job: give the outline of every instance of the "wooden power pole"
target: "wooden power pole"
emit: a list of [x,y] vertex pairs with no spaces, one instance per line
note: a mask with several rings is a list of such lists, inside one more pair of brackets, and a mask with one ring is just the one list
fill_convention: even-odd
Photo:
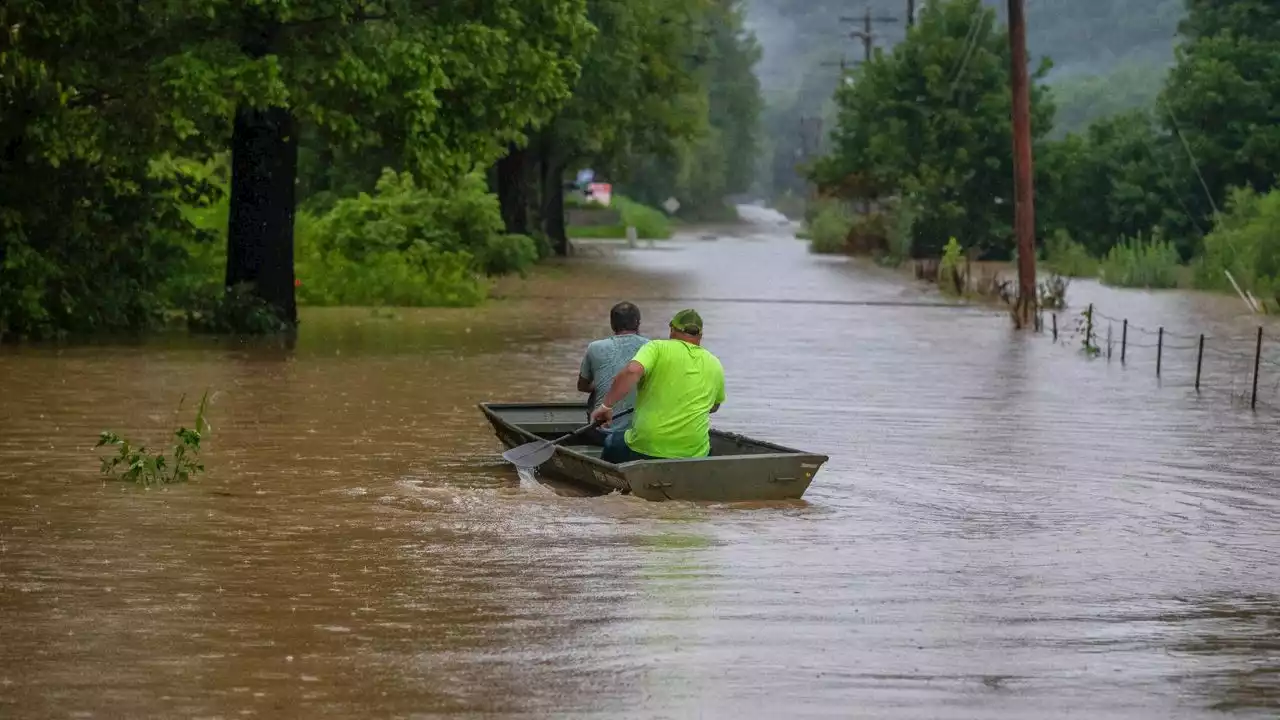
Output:
[[839,18],[843,22],[863,22],[863,30],[850,32],[850,37],[861,40],[864,48],[864,61],[870,62],[872,58],[874,43],[876,36],[873,32],[873,23],[880,22],[880,23],[897,22],[898,18],[890,17],[873,17],[870,6],[867,6],[863,18],[843,17]]
[[1015,206],[1015,232],[1017,240],[1019,287],[1014,313],[1014,324],[1020,328],[1034,328],[1037,304],[1034,197],[1028,66],[1025,35],[1024,0],[1008,0],[1009,37],[1011,48],[1011,73]]

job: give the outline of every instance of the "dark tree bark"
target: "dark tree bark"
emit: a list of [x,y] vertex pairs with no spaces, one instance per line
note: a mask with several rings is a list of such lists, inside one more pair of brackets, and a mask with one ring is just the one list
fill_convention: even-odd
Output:
[[562,177],[562,168],[558,168],[554,163],[549,163],[544,169],[544,191],[545,205],[543,214],[544,230],[557,256],[568,256],[570,247],[568,242],[564,202],[564,185]]
[[526,169],[529,152],[513,143],[509,145],[507,155],[499,160],[496,165],[496,177],[497,191],[506,232],[512,234],[529,235],[529,204]]
[[567,233],[564,204],[563,161],[558,157],[550,133],[545,133],[539,149],[539,179],[541,203],[540,214],[543,230],[557,256],[568,256],[570,248]]
[[255,295],[270,304],[284,321],[294,325],[297,320],[294,267],[295,184],[297,175],[297,141],[296,122],[290,110],[283,108],[254,109],[243,107],[237,110],[232,139],[232,167],[226,274],[227,288],[249,282]]

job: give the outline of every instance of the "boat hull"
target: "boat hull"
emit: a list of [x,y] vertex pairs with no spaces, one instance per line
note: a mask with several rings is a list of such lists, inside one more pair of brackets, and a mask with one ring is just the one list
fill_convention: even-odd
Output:
[[[739,435],[711,430],[712,455],[699,458],[647,460],[613,465],[599,459],[599,446],[565,444],[557,447],[551,459],[537,470],[539,475],[601,493],[620,491],[653,501],[750,502],[800,499],[828,456],[797,450]],[[584,404],[552,403],[481,403],[480,407],[502,444],[508,449],[539,439],[556,439],[584,425],[588,413]]]

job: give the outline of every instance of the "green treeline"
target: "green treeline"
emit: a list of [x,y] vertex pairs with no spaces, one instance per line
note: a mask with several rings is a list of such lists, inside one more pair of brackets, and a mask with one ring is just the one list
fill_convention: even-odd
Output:
[[760,52],[743,26],[741,0],[273,0],[135,0],[131,2],[69,3],[11,0],[0,6],[0,338],[151,329],[177,316],[207,331],[271,331],[296,323],[296,304],[470,305],[486,297],[486,276],[523,271],[540,257],[566,252],[565,189],[579,168],[590,167],[619,192],[652,204],[676,195],[688,219],[723,215],[725,195],[738,192],[756,154],[759,91],[752,71]]
[[[1225,269],[1247,290],[1270,298],[1280,291],[1280,192],[1276,188],[1280,166],[1280,5],[1264,0],[1187,0],[1175,62],[1159,79],[1144,107],[1116,112],[1054,140],[1052,133],[1057,91],[1044,84],[1048,61],[1033,69],[1032,109],[1036,167],[1036,226],[1048,262],[1119,285],[1165,287],[1189,277],[1199,288],[1230,288]],[[1009,259],[1014,248],[1007,33],[994,12],[976,0],[950,0],[928,4],[904,42],[855,70],[835,96],[838,120],[830,150],[811,171],[823,193],[863,208],[848,238],[890,254],[937,258],[951,236],[988,259]],[[910,237],[889,247],[887,228],[901,227],[897,215],[910,216]]]
[[[858,18],[868,8],[875,19],[873,33],[876,49],[886,51],[904,39],[907,0],[872,0],[851,4],[845,0],[752,0],[754,27],[766,50],[760,69],[766,108],[761,121],[765,129],[757,192],[774,199],[779,207],[804,195],[804,166],[816,155],[831,151],[826,136],[836,126],[838,109],[831,95],[841,82],[841,59],[851,68],[863,59],[863,46],[848,33],[862,28]],[[1097,117],[1149,104],[1172,60],[1177,23],[1186,15],[1185,0],[1026,0],[1028,50],[1035,64],[1049,56],[1054,65],[1042,80],[1054,90],[1057,132],[1079,130]],[[984,0],[984,4],[1003,17],[1005,0]],[[918,0],[913,3],[918,17],[930,3]],[[967,19],[962,35],[970,28]]]

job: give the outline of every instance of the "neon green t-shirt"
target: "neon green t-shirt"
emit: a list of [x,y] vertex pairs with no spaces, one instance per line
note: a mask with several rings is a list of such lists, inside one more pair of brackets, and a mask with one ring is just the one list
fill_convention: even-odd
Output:
[[641,380],[636,400],[636,411],[632,427],[626,431],[625,441],[632,450],[649,456],[665,458],[701,457],[710,454],[709,415],[711,407],[725,401],[724,374],[720,361],[707,349],[679,340],[652,340],[640,348],[632,359],[644,367],[645,372]]

